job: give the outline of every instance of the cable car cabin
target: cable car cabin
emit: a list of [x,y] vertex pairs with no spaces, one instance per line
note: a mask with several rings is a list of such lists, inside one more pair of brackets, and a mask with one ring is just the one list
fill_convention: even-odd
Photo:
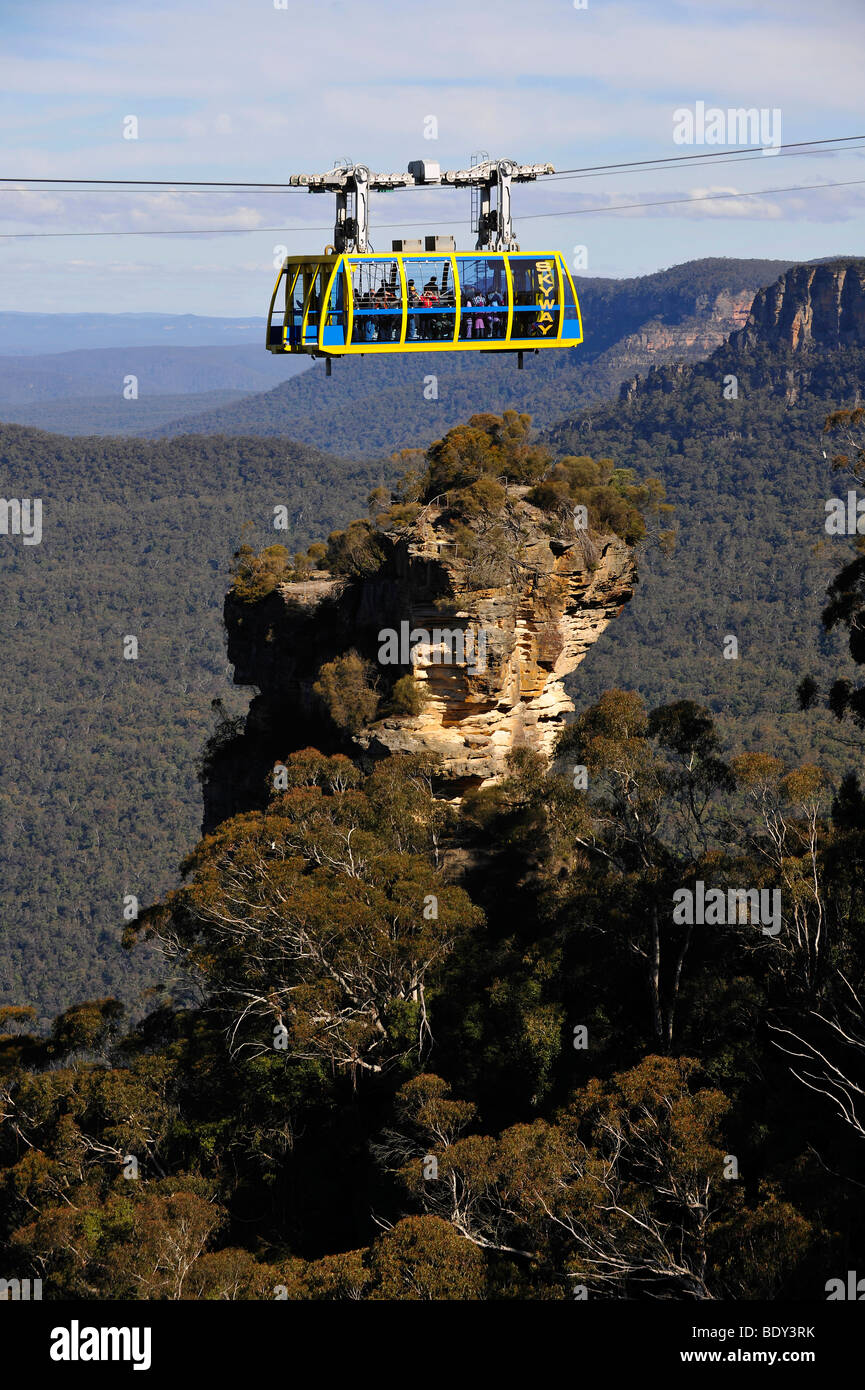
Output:
[[572,278],[561,254],[486,253],[406,254],[394,252],[390,255],[326,254],[319,257],[287,257],[277,280],[268,314],[267,347],[273,353],[302,353],[326,357],[369,353],[449,351],[517,351],[576,346],[583,338],[579,305]]

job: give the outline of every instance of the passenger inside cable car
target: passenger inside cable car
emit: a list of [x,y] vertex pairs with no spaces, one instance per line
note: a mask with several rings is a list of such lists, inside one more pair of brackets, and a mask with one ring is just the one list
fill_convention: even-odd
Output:
[[352,343],[384,343],[398,341],[401,335],[402,301],[398,267],[396,261],[357,261],[350,265],[354,311]]
[[560,308],[556,287],[557,281],[555,261],[552,257],[545,259],[515,256],[510,261],[514,294],[514,303],[511,339],[547,337],[555,338]]
[[463,308],[460,338],[466,342],[505,336],[507,321],[507,283],[504,258],[485,256],[473,258],[461,257],[458,262]]

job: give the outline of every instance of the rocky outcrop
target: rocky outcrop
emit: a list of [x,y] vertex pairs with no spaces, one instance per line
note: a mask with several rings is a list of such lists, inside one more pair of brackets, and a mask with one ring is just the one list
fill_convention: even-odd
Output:
[[[793,404],[809,391],[822,390],[822,374],[832,352],[865,348],[865,259],[847,258],[816,265],[801,265],[788,270],[771,285],[756,294],[744,325],[733,333],[703,362],[651,366],[647,374],[621,383],[619,398],[624,403],[651,392],[674,393],[690,380],[706,377],[721,381],[730,371],[752,388],[769,387]],[[561,443],[563,431],[548,435]]]
[[[633,592],[635,565],[632,548],[616,535],[574,530],[572,523],[555,535],[548,516],[525,500],[526,489],[511,488],[503,527],[493,531],[494,540],[468,560],[458,554],[451,518],[442,504],[428,506],[412,526],[380,537],[384,560],[373,573],[345,580],[320,572],[300,583],[284,583],[264,600],[250,605],[230,594],[225,606],[229,657],[235,666],[235,683],[258,687],[247,724],[247,735],[269,747],[270,763],[307,742],[333,746],[334,730],[326,731],[313,687],[324,664],[352,649],[374,664],[386,713],[356,735],[346,750],[373,758],[402,751],[435,753],[450,796],[501,777],[509,750],[527,746],[549,756],[556,736],[574,706],[562,685]],[[387,695],[397,678],[411,672],[423,698],[417,715],[387,715]]]
[[767,347],[802,354],[814,348],[832,348],[865,345],[865,260],[846,260],[818,265],[803,265],[794,267],[756,295],[747,322],[739,332],[732,335],[730,342],[732,348],[744,351]]
[[[564,677],[572,673],[632,593],[635,576],[632,549],[615,534],[553,541],[542,532],[543,514],[521,501],[515,510],[527,537],[522,545],[520,565],[510,568],[504,585],[468,588],[466,566],[452,555],[453,544],[440,512],[428,514],[411,539],[403,542],[409,580],[421,565],[438,573],[437,587],[456,596],[454,604],[430,603],[410,581],[406,593],[411,627],[431,635],[415,648],[414,674],[425,700],[418,716],[379,721],[361,740],[369,747],[432,752],[450,778],[476,786],[502,776],[508,751],[528,746],[549,757],[557,734],[574,707],[563,686]],[[460,630],[465,661],[449,661],[455,642],[436,635]]]

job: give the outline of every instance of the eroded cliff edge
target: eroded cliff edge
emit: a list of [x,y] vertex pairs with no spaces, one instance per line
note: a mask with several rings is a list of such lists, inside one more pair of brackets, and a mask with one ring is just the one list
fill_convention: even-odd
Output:
[[[413,671],[423,703],[420,713],[379,718],[352,739],[359,750],[431,752],[439,756],[444,776],[476,785],[502,775],[508,750],[525,745],[549,755],[557,732],[574,706],[564,691],[563,678],[573,671],[634,590],[635,566],[632,547],[615,534],[574,533],[569,540],[549,537],[541,529],[545,516],[523,499],[513,499],[513,525],[520,528],[520,556],[502,584],[468,588],[467,562],[457,555],[444,507],[426,508],[422,518],[404,533],[383,533],[386,560],[375,574],[348,580],[317,572],[309,579],[280,584],[265,603],[251,606],[230,596],[225,610],[236,683],[257,686],[272,718],[311,725],[318,719],[313,688],[322,665],[352,648],[378,666],[384,633],[394,632],[405,653],[406,634],[429,634],[412,641]],[[442,634],[462,633],[465,659],[448,660],[454,643]],[[407,674],[409,664],[394,662],[394,675]]]
[[[705,378],[715,379],[731,372],[753,388],[769,387],[794,404],[808,390],[822,390],[823,381],[838,374],[834,354],[848,354],[865,346],[865,258],[845,257],[822,263],[796,265],[755,295],[745,322],[705,360],[692,367],[684,362],[649,367],[648,373],[625,382],[620,389],[620,400],[626,402],[652,392],[672,394],[689,381]],[[566,433],[559,425],[550,438],[563,438]],[[856,387],[855,374],[851,378],[851,386]]]
[[499,426],[496,417],[477,417],[447,437],[449,468],[454,460],[453,435],[459,435],[454,487],[425,500],[442,473],[433,467],[414,501],[393,504],[373,522],[358,522],[278,572],[265,570],[279,547],[250,558],[243,582],[236,581],[225,602],[225,620],[235,683],[256,689],[244,727],[211,749],[205,779],[206,829],[238,811],[263,806],[273,765],[304,746],[343,752],[364,764],[398,752],[434,755],[439,792],[451,798],[504,776],[509,752],[525,747],[548,757],[574,706],[563,685],[632,594],[636,578],[635,542],[644,532],[638,503],[651,493],[609,460],[578,458],[522,457],[527,445],[509,446],[508,468],[535,480],[518,482],[490,475],[502,455],[485,453]]

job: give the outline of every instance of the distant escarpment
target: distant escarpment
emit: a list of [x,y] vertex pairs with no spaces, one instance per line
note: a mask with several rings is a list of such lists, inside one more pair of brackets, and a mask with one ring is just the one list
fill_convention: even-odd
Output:
[[[807,390],[821,390],[823,378],[828,374],[834,379],[833,352],[857,353],[865,347],[865,259],[845,258],[820,264],[794,266],[755,295],[745,322],[706,361],[693,367],[693,377],[733,373],[752,387],[768,387],[794,402]],[[621,386],[620,398],[626,401],[644,393],[676,391],[691,374],[684,364],[653,366],[645,377],[635,377]]]
[[477,416],[428,450],[426,475],[409,472],[407,489],[418,494],[413,502],[399,497],[373,521],[358,522],[291,562],[276,546],[260,555],[242,554],[224,610],[235,683],[257,688],[243,733],[211,748],[206,789],[206,828],[238,810],[263,805],[274,764],[305,745],[347,753],[364,764],[400,752],[426,755],[440,793],[451,798],[505,775],[508,753],[524,747],[548,757],[573,705],[562,685],[632,594],[636,576],[634,545],[645,533],[644,510],[661,511],[660,490],[603,460],[553,457],[528,441],[528,417],[509,412],[503,417]]
[[779,348],[803,355],[815,348],[831,348],[849,346],[865,346],[865,259],[851,259],[817,265],[800,265],[789,270],[774,283],[756,294],[746,323],[740,331],[731,336],[731,345],[744,352],[763,347]]
[[629,374],[673,361],[698,362],[723,343],[731,332],[742,327],[747,322],[754,296],[751,289],[732,291],[723,289],[714,295],[699,295],[692,312],[679,318],[656,316],[648,320],[636,331],[625,336],[605,353],[602,360],[610,368]]

